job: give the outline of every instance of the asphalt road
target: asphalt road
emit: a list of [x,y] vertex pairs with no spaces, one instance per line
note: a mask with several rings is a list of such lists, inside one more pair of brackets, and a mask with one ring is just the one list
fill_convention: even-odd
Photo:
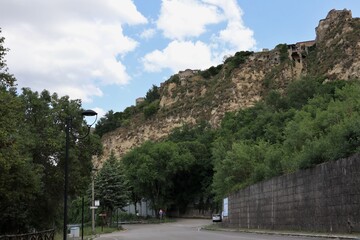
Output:
[[213,223],[209,220],[182,219],[172,223],[156,224],[144,224],[124,225],[125,231],[102,235],[95,240],[169,240],[230,240],[234,239],[241,240],[318,240],[324,240],[324,238],[285,236],[261,234],[235,232],[213,231],[201,230],[201,227]]

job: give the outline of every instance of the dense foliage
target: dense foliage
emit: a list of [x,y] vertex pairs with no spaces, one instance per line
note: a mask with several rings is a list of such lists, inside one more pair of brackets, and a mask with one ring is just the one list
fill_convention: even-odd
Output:
[[208,69],[203,71],[200,72],[202,73],[200,73],[203,78],[208,79],[218,74],[221,70],[223,66],[223,64],[221,64],[216,67],[212,66]]
[[288,48],[287,44],[279,44],[274,48],[278,50],[279,50],[280,56],[280,62],[285,62],[283,61],[289,60],[288,53]]
[[[14,86],[15,80],[14,76],[8,73],[8,69],[6,63],[5,57],[8,50],[8,49],[5,48],[4,45],[5,38],[0,35],[0,83],[0,87],[10,87]],[[0,29],[0,33],[1,35],[1,27]]]
[[246,59],[254,52],[250,51],[239,51],[241,52],[236,52],[234,56],[230,57],[228,57],[224,62],[224,66],[226,63],[226,74],[228,77],[230,73],[241,64],[244,63],[245,63]]
[[124,169],[120,161],[112,153],[110,157],[105,162],[102,167],[96,175],[95,180],[95,199],[99,200],[101,204],[101,211],[107,214],[108,219],[112,220],[112,212],[118,208],[122,208],[128,204],[129,198],[129,187],[124,175]]
[[224,119],[217,138],[214,143],[213,154],[215,171],[213,183],[214,190],[219,199],[237,189],[262,180],[278,175],[295,171],[302,168],[307,168],[326,161],[335,160],[342,157],[346,157],[358,151],[358,146],[360,142],[358,114],[360,91],[359,82],[350,82],[346,83],[343,81],[320,84],[317,79],[306,78],[295,82],[289,86],[285,95],[275,94],[252,108],[242,110],[236,113],[229,113]]
[[356,81],[337,81],[325,83],[321,78],[309,77],[292,82],[283,94],[272,89],[264,100],[259,102],[253,107],[235,112],[226,114],[219,129],[213,131],[203,123],[193,127],[185,126],[174,131],[165,142],[154,143],[148,142],[128,153],[123,159],[126,171],[130,184],[135,190],[138,196],[150,199],[153,203],[155,208],[164,208],[184,212],[187,206],[191,205],[199,209],[214,209],[214,202],[219,201],[230,193],[238,189],[263,180],[279,175],[292,172],[304,168],[308,168],[320,163],[348,156],[358,151],[360,140],[359,122],[360,94],[360,83]]
[[[1,38],[0,47],[1,76],[0,83],[0,208],[0,234],[9,233],[22,233],[32,230],[42,230],[56,226],[62,221],[64,175],[65,147],[65,133],[67,117],[72,116],[72,131],[77,134],[83,135],[87,129],[83,124],[81,104],[79,100],[71,100],[67,97],[59,97],[55,94],[51,94],[45,90],[40,93],[27,89],[23,89],[21,94],[17,93],[14,87],[15,79],[8,73],[4,59],[6,51],[1,45],[5,39]],[[92,156],[101,153],[101,147],[99,137],[92,136],[84,140],[70,141],[69,164],[69,197],[71,198],[84,192],[87,187],[92,166],[91,160]]]
[[137,195],[150,200],[154,209],[177,210],[181,212],[185,211],[188,205],[196,203],[195,207],[201,210],[208,209],[212,203],[212,193],[210,188],[211,184],[213,171],[211,161],[209,148],[213,138],[213,134],[202,126],[196,129],[191,129],[186,126],[184,128],[178,129],[171,135],[168,141],[156,143],[148,142],[128,153],[122,160],[126,171],[126,175],[133,190]]
[[160,98],[159,89],[157,86],[153,85],[151,89],[149,89],[145,97],[145,101],[136,106],[132,106],[128,107],[122,112],[115,112],[111,110],[103,117],[96,123],[95,133],[101,137],[105,134],[114,130],[122,126],[127,126],[132,118],[137,114],[142,114],[145,120],[154,115],[158,111],[159,107]]

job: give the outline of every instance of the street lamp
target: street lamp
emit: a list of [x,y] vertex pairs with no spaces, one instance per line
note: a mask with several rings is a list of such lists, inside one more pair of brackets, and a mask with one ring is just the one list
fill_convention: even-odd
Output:
[[92,175],[92,198],[91,203],[92,201],[92,206],[90,207],[92,211],[92,235],[95,235],[95,208],[96,210],[97,206],[95,206],[95,188],[94,190],[95,173],[97,170],[97,168],[93,168]]
[[[66,122],[66,147],[65,154],[64,175],[64,208],[63,239],[66,240],[67,238],[67,201],[68,195],[67,197],[68,191],[68,167],[69,153],[69,149],[70,135],[72,128],[71,123],[72,125],[72,119],[71,117],[67,117]],[[87,125],[88,129],[87,133],[83,136],[72,136],[77,139],[82,139],[88,136],[90,132],[91,126],[95,123],[97,118],[97,114],[95,111],[91,110],[86,110],[82,112],[82,116],[96,116],[95,120],[94,121],[91,125]]]

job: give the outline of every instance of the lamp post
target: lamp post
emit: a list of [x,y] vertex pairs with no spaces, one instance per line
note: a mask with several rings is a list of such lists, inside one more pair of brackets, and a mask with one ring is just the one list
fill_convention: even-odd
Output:
[[[67,117],[66,122],[66,145],[65,154],[64,175],[64,209],[63,238],[65,240],[67,239],[67,208],[68,188],[68,167],[69,153],[69,149],[70,135],[72,128],[71,123],[72,125],[72,119],[71,117]],[[96,116],[97,118],[97,114],[95,111],[91,110],[86,110],[82,112],[82,116]],[[82,139],[88,136],[89,135],[91,126],[95,123],[96,119],[95,119],[93,123],[91,125],[87,125],[88,129],[88,132],[84,135],[86,136],[78,137],[72,136],[77,139]]]
[[97,170],[97,168],[93,168],[92,179],[92,199],[91,204],[92,202],[92,206],[90,207],[92,211],[92,235],[95,235],[95,209],[98,207],[96,206],[95,205],[95,189],[94,185],[95,177],[95,173]]

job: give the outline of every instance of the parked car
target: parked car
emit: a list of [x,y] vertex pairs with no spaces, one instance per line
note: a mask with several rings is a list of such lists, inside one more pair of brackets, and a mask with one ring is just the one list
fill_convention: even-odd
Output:
[[213,214],[212,217],[212,221],[215,222],[221,222],[222,220],[221,214]]

